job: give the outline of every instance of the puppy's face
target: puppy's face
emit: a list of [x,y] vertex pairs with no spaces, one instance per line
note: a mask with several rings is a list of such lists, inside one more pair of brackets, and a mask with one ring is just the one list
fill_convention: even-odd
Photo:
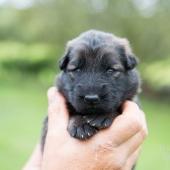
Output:
[[67,49],[66,54],[61,61],[60,66],[63,72],[60,78],[60,82],[59,89],[61,90],[68,101],[75,109],[78,113],[85,114],[100,113],[98,114],[115,112],[125,99],[131,99],[136,93],[138,86],[138,80],[133,68],[135,67],[136,61],[132,53],[128,54],[123,44],[116,44],[117,42],[110,44],[107,36],[103,36],[101,40],[97,41],[95,36],[88,39],[88,40],[81,37],[77,40],[72,40]]

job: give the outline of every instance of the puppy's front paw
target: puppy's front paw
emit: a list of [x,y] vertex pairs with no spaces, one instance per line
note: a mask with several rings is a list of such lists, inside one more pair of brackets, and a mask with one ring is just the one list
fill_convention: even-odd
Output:
[[96,127],[98,129],[103,129],[108,127],[112,124],[113,120],[114,119],[110,116],[102,115],[89,115],[85,117],[86,120],[88,124],[92,126],[92,127]]
[[97,133],[97,129],[84,121],[84,120],[81,116],[78,116],[71,118],[69,122],[68,129],[68,131],[71,136],[81,140],[83,140],[87,139],[91,137],[95,134]]

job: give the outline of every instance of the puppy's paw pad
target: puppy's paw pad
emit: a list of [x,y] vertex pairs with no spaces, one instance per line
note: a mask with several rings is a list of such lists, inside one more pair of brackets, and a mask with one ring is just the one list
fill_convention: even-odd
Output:
[[89,125],[90,124],[85,124],[84,126],[84,130],[87,137],[88,138],[89,138],[95,134],[97,133],[97,129],[96,128]]
[[69,128],[68,127],[69,134],[73,137],[78,139],[83,140],[87,139],[91,137],[95,134],[96,134],[97,131],[96,128],[92,127],[88,124],[85,123],[85,124],[77,126],[73,126]]
[[101,117],[103,116],[96,118],[96,119],[89,122],[90,125],[99,129],[101,129],[109,127],[112,123],[112,119],[111,118]]
[[91,115],[89,116],[90,115],[82,117],[85,119],[87,123],[89,123],[95,120],[96,119],[96,115]]
[[74,126],[70,127],[68,127],[68,131],[71,136],[74,137],[75,136],[77,132],[77,128]]
[[113,120],[110,118],[105,118],[103,122],[102,121],[102,126],[103,128],[107,128],[107,127],[111,126]]

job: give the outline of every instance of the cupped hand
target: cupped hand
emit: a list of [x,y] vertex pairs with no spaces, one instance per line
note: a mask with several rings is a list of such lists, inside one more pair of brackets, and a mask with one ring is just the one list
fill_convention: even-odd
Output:
[[49,89],[48,94],[49,107],[48,108],[48,116],[49,120],[48,125],[48,131],[43,155],[42,156],[38,145],[36,149],[30,160],[26,165],[24,170],[58,170],[56,169],[65,170],[119,170],[130,170],[136,161],[142,144],[147,135],[147,129],[146,122],[144,114],[135,103],[130,101],[126,101],[122,107],[122,114],[116,117],[112,125],[108,128],[100,131],[94,136],[88,140],[82,141],[73,138],[67,133],[67,128],[69,117],[65,103],[65,101],[61,94],[57,90],[53,87]]

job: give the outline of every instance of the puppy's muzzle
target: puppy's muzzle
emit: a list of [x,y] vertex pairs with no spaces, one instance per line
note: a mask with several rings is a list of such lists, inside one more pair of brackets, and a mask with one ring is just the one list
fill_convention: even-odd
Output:
[[83,100],[84,103],[90,105],[96,105],[100,103],[101,101],[101,99],[107,88],[107,84],[105,83],[102,84],[97,86],[96,85],[94,86],[95,85],[90,86],[79,84],[77,85],[78,97],[82,100]]

